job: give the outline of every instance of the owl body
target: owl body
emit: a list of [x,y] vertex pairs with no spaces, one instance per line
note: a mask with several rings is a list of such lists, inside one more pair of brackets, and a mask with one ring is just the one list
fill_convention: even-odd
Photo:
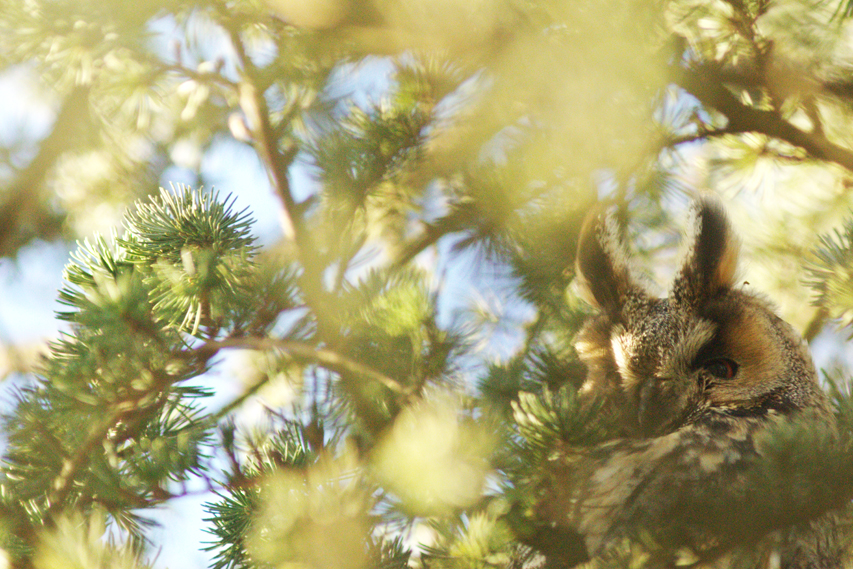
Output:
[[734,284],[738,246],[721,205],[707,199],[694,203],[694,230],[687,253],[666,298],[656,298],[633,279],[623,250],[606,216],[594,216],[581,232],[576,269],[585,297],[600,310],[579,333],[575,347],[588,372],[580,393],[586,398],[603,401],[603,410],[621,426],[620,438],[556,467],[563,494],[548,507],[562,510],[562,522],[581,536],[590,559],[616,559],[638,543],[658,544],[665,557],[646,556],[648,566],[823,568],[842,567],[843,558],[835,531],[836,521],[802,496],[796,472],[772,479],[760,466],[777,430],[815,427],[832,436],[832,414],[828,399],[820,387],[807,345],[791,326],[779,318],[765,298]]

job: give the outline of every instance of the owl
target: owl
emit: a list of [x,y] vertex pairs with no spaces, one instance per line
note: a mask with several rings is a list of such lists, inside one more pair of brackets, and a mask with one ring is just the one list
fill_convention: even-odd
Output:
[[[774,432],[807,432],[813,426],[830,439],[834,435],[831,405],[819,384],[808,346],[792,327],[777,316],[768,301],[735,281],[739,245],[720,203],[705,197],[692,204],[693,226],[685,256],[664,299],[650,294],[629,271],[628,257],[607,214],[593,214],[582,228],[575,265],[583,296],[598,310],[577,335],[576,349],[587,370],[580,397],[603,402],[601,410],[622,427],[617,438],[595,448],[559,451],[552,467],[552,488],[539,506],[550,524],[576,543],[550,559],[550,566],[569,566],[592,558],[594,567],[621,566],[618,559],[640,559],[647,566],[673,567],[826,568],[843,566],[845,562],[837,533],[838,520],[826,510],[825,500],[810,497],[793,461],[771,473],[762,461],[772,450]],[[639,547],[645,553],[638,557],[625,556]]]

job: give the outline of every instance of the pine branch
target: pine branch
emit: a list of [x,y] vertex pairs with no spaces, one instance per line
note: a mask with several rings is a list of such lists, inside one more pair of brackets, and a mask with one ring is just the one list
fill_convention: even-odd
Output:
[[[282,202],[281,223],[285,237],[303,246],[307,243],[297,205],[291,193],[287,172],[299,148],[292,141],[284,153],[280,152],[269,119],[269,110],[265,101],[250,78],[250,71],[244,71],[239,89],[241,107],[246,114],[255,142],[255,147],[267,167],[274,189]],[[241,43],[235,43],[241,47],[235,49],[245,57]],[[233,42],[240,42],[239,37],[234,37]],[[251,64],[245,59],[244,66]]]
[[54,480],[48,496],[48,505],[45,522],[49,526],[54,525],[57,515],[65,509],[65,502],[71,492],[73,483],[76,478],[84,469],[92,453],[97,446],[104,441],[109,431],[115,427],[128,410],[124,408],[117,408],[110,416],[92,428],[89,434],[81,445],[76,450],[74,455],[64,460],[61,472]]
[[817,132],[811,133],[801,130],[785,120],[775,111],[758,109],[741,103],[726,87],[718,71],[709,65],[698,65],[687,69],[679,68],[675,75],[675,82],[705,105],[716,109],[728,119],[727,131],[739,133],[756,132],[785,141],[804,150],[815,159],[833,162],[853,173],[853,151],[836,145]]
[[[185,401],[207,394],[203,389],[178,384],[207,370],[208,359],[197,359],[198,352],[186,351],[186,341],[177,331],[181,305],[174,302],[157,304],[156,290],[172,300],[186,292],[176,274],[193,273],[204,257],[210,274],[187,297],[212,296],[226,316],[233,311],[234,297],[248,294],[243,281],[251,282],[253,239],[248,231],[252,221],[245,211],[232,213],[230,199],[183,188],[176,194],[162,193],[126,216],[127,234],[111,243],[102,238],[82,244],[65,270],[66,285],[60,292],[60,301],[72,310],[58,315],[72,324],[71,332],[52,345],[52,354],[42,369],[44,384],[37,390],[26,392],[20,402],[8,452],[7,469],[36,505],[46,500],[44,519],[50,525],[79,498],[86,503],[99,502],[117,510],[151,505],[170,496],[159,486],[163,480],[183,478],[199,469],[200,446],[205,444],[206,433],[195,432],[195,424],[210,428]],[[68,411],[91,418],[76,422],[76,430],[55,415]],[[92,483],[111,483],[98,498],[87,494]],[[170,265],[174,270],[157,272],[150,269]],[[188,366],[176,366],[182,354]]]
[[677,136],[664,137],[658,148],[664,148],[677,146],[694,142],[706,140],[710,138],[715,138],[733,134],[740,134],[743,132],[729,128],[720,128],[718,129],[701,129],[696,133]]
[[258,90],[255,80],[258,74],[258,70],[247,53],[239,31],[232,19],[225,17],[222,22],[237,56],[240,69],[240,80],[238,87],[240,105],[248,120],[253,136],[255,148],[266,166],[274,190],[282,202],[281,221],[283,231],[286,238],[295,242],[302,248],[309,244],[299,207],[292,193],[287,173],[298,151],[296,144],[290,141],[284,152],[279,150],[279,143],[269,119],[270,113],[262,92]]
[[829,317],[840,319],[841,324],[849,327],[853,321],[850,308],[853,297],[853,279],[850,272],[851,260],[853,260],[853,219],[847,218],[842,229],[836,229],[834,233],[820,236],[819,246],[815,249],[807,267],[809,275],[807,283],[816,294],[816,303],[820,308],[814,318],[822,317],[824,320]]
[[315,362],[335,372],[357,374],[386,387],[395,393],[406,396],[411,396],[414,392],[413,387],[404,387],[398,381],[376,371],[370,367],[353,360],[332,350],[321,348],[311,344],[292,340],[269,338],[230,338],[225,340],[209,341],[195,351],[207,357],[215,353],[220,349],[235,348],[258,350],[282,350],[302,359]]
[[[253,136],[255,148],[266,168],[274,189],[281,201],[281,223],[285,238],[295,245],[297,256],[304,269],[304,284],[302,288],[308,303],[316,314],[321,332],[328,332],[328,327],[324,324],[333,320],[326,305],[322,278],[323,268],[321,257],[303,217],[303,207],[294,200],[288,177],[288,171],[299,150],[295,142],[288,138],[285,150],[281,152],[279,142],[269,119],[270,113],[263,93],[259,91],[255,79],[258,75],[258,70],[248,55],[235,23],[227,15],[221,19],[236,52],[240,68],[239,98],[241,107],[246,114]],[[297,110],[298,105],[292,105],[291,114]]]
[[[223,12],[221,23],[228,34],[239,64],[240,80],[238,87],[241,108],[246,114],[254,139],[254,145],[266,167],[274,189],[282,202],[281,223],[286,238],[300,244],[305,238],[301,215],[291,190],[287,172],[298,150],[295,144],[291,143],[285,152],[281,152],[269,119],[269,110],[262,93],[258,91],[254,78],[257,77],[257,69],[247,53],[236,23]],[[226,6],[217,6],[224,12]]]
[[19,174],[16,181],[3,192],[3,200],[0,204],[0,256],[11,256],[31,239],[38,237],[55,237],[59,230],[57,219],[47,206],[41,203],[45,196],[43,187],[45,178],[65,151],[69,140],[79,139],[79,132],[85,130],[88,117],[89,86],[79,86],[67,94],[60,107],[52,130],[42,141],[37,154]]
[[[94,454],[94,450],[105,441],[111,431],[127,419],[125,430],[132,432],[135,426],[147,419],[155,409],[159,409],[167,400],[169,378],[162,379],[149,389],[135,393],[133,397],[121,402],[114,406],[112,413],[105,419],[95,425],[81,444],[75,448],[74,455],[64,460],[61,472],[54,480],[48,495],[48,507],[46,513],[46,523],[50,526],[55,522],[57,515],[66,509],[66,501],[72,490],[75,479],[86,467]],[[155,393],[155,404],[147,404],[143,413],[143,401],[149,398]]]

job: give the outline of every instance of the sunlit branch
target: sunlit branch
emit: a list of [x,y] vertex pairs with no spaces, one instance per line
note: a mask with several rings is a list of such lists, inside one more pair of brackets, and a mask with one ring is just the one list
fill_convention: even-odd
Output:
[[252,131],[256,149],[267,167],[273,187],[282,202],[281,222],[285,237],[296,242],[300,247],[302,238],[300,228],[301,222],[287,176],[287,171],[295,156],[297,148],[294,144],[284,153],[280,152],[269,119],[269,110],[261,92],[256,87],[252,79],[254,66],[247,55],[238,31],[231,29],[227,30],[241,66],[241,80],[238,88],[241,108],[247,117],[249,126]]
[[0,201],[0,256],[11,256],[33,236],[24,233],[35,230],[36,237],[53,237],[60,229],[50,210],[40,203],[44,196],[43,185],[46,177],[65,150],[69,140],[74,140],[80,136],[80,132],[85,130],[88,118],[89,86],[77,86],[65,97],[59,109],[51,132],[42,140],[37,154],[17,176],[16,180],[5,188]]
[[758,109],[741,103],[725,86],[715,70],[704,67],[680,70],[675,79],[679,85],[705,105],[714,108],[725,116],[728,120],[727,130],[734,132],[758,132],[784,141],[803,149],[814,158],[836,163],[853,173],[853,152],[831,142],[817,132],[811,133],[801,130],[785,120],[775,111]]
[[302,289],[319,320],[321,333],[328,330],[324,324],[330,320],[323,296],[324,290],[322,280],[323,264],[318,250],[305,225],[300,205],[294,199],[288,177],[288,171],[299,149],[295,142],[289,141],[285,149],[280,151],[280,145],[269,119],[270,112],[263,94],[258,89],[254,81],[257,70],[247,54],[238,30],[226,26],[240,65],[241,80],[238,88],[241,107],[246,116],[253,135],[255,148],[268,171],[273,187],[282,204],[280,219],[285,238],[295,245],[298,258],[305,270]]
[[[86,468],[98,446],[106,440],[112,430],[126,420],[125,431],[130,432],[148,417],[148,412],[163,405],[167,398],[169,385],[173,380],[169,375],[161,375],[149,389],[134,392],[133,396],[125,400],[117,402],[108,416],[93,426],[83,442],[76,448],[73,455],[65,458],[61,471],[52,483],[48,496],[47,520],[50,525],[55,519],[56,515],[64,511],[65,503],[73,488],[74,482],[82,471]],[[157,396],[153,404],[141,403],[153,395]]]
[[198,349],[204,353],[214,352],[220,349],[235,348],[258,350],[281,350],[301,359],[312,361],[332,371],[340,373],[348,373],[360,375],[371,381],[374,381],[401,395],[412,395],[412,389],[405,387],[395,380],[367,366],[331,350],[314,346],[314,345],[292,340],[268,338],[233,338],[223,340],[207,342]]
[[128,410],[124,405],[120,405],[105,419],[95,425],[84,440],[75,450],[75,455],[65,458],[60,474],[53,480],[48,498],[47,520],[49,524],[64,509],[66,500],[71,491],[74,481],[78,475],[86,466],[98,444],[102,443],[108,435],[109,431],[115,427]]

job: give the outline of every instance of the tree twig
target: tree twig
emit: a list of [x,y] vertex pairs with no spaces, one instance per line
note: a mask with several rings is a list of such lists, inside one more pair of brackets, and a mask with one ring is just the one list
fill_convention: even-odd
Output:
[[198,350],[204,353],[214,353],[220,349],[235,348],[258,350],[268,350],[277,349],[288,353],[298,358],[315,362],[333,371],[357,374],[386,387],[395,393],[403,395],[411,395],[413,390],[400,384],[398,381],[367,366],[331,350],[299,341],[282,339],[250,337],[246,338],[231,338],[222,340],[205,342]]
[[824,307],[820,307],[815,312],[807,324],[803,334],[804,339],[808,342],[811,342],[823,329],[829,317],[829,313]]
[[274,189],[282,203],[281,223],[285,237],[301,245],[301,217],[298,213],[297,206],[292,194],[287,174],[289,167],[296,155],[296,146],[292,145],[285,153],[280,152],[269,119],[269,111],[265,100],[256,87],[253,78],[255,68],[246,52],[238,31],[228,26],[227,30],[241,67],[241,80],[238,87],[240,106],[247,117],[254,139],[254,145],[262,160],[266,165]]
[[61,470],[52,483],[48,496],[48,508],[46,512],[46,523],[50,525],[55,520],[55,516],[64,510],[66,500],[71,491],[74,480],[86,465],[97,445],[105,439],[110,430],[114,428],[128,411],[125,405],[119,405],[110,415],[92,428],[81,445],[76,450],[74,455],[65,459]]
[[[269,120],[269,110],[263,94],[256,85],[257,70],[246,52],[238,29],[223,23],[235,50],[240,66],[241,79],[238,87],[240,106],[247,117],[254,141],[255,148],[268,171],[272,185],[282,204],[280,219],[285,238],[295,245],[297,257],[304,269],[302,290],[317,319],[320,333],[325,336],[333,336],[332,329],[326,324],[333,321],[324,299],[323,268],[322,257],[305,225],[302,208],[294,199],[288,177],[288,171],[299,149],[295,142],[290,141],[284,150],[280,150],[279,141]],[[223,18],[224,22],[231,22],[230,18]]]
[[758,132],[784,141],[801,148],[814,158],[836,163],[853,173],[853,151],[833,143],[817,132],[811,133],[801,130],[785,120],[775,111],[759,109],[742,104],[726,87],[715,69],[704,66],[680,70],[675,78],[675,82],[699,100],[702,104],[714,108],[725,116],[728,120],[727,130],[734,132]]
[[[149,415],[143,412],[158,409],[167,401],[168,387],[174,382],[174,378],[167,374],[156,374],[157,379],[146,390],[134,391],[132,396],[116,403],[108,416],[93,427],[84,440],[76,449],[73,456],[65,458],[61,471],[54,479],[48,493],[48,506],[45,520],[48,525],[53,524],[57,515],[65,510],[65,502],[73,488],[73,483],[91,460],[97,446],[105,441],[111,431],[127,418],[129,418],[126,430],[130,431]],[[146,399],[155,394],[155,402],[148,404],[141,403]]]
[[46,195],[44,184],[46,177],[65,150],[70,141],[78,141],[89,126],[89,86],[77,86],[67,94],[58,110],[52,131],[42,140],[37,154],[24,169],[19,172],[16,179],[2,194],[0,201],[0,256],[13,256],[23,246],[34,238],[54,238],[60,231],[59,216],[53,214],[48,206],[43,203]]

